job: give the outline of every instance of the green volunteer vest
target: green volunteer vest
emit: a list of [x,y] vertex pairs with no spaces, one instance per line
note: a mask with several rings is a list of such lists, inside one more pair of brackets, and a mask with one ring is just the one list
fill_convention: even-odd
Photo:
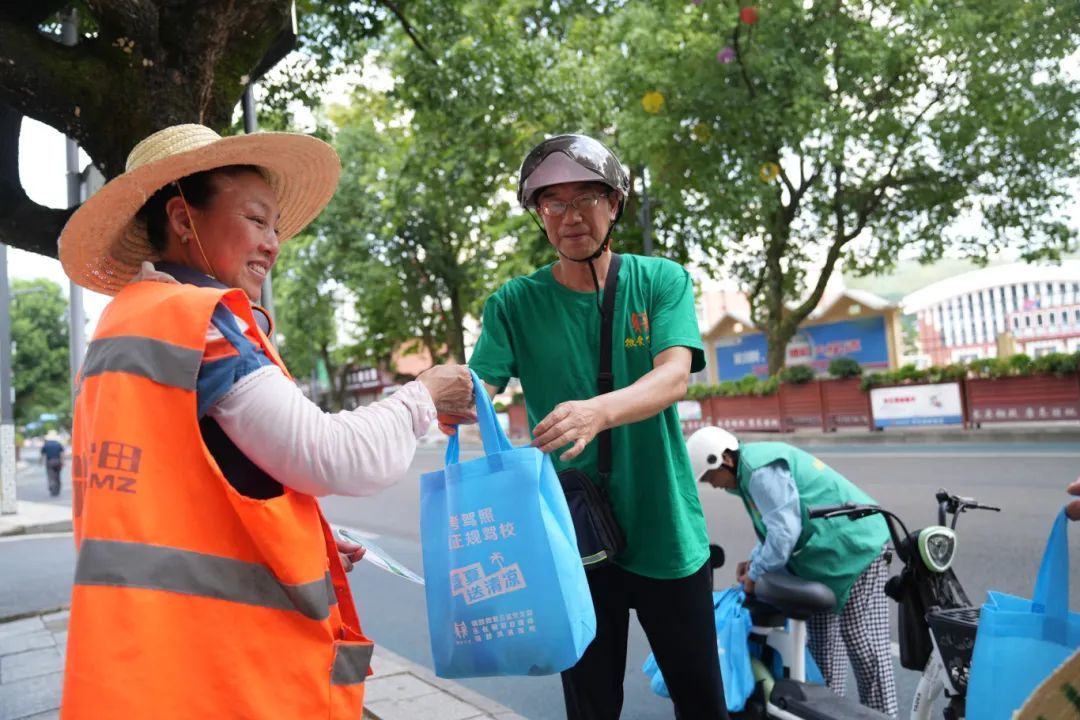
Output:
[[889,535],[885,519],[879,515],[854,521],[845,517],[811,520],[808,515],[809,508],[850,502],[876,504],[875,500],[813,455],[782,442],[747,443],[740,450],[737,490],[747,509],[759,538],[764,539],[767,532],[760,513],[749,496],[749,483],[753,471],[779,460],[786,462],[798,489],[802,530],[788,562],[789,571],[801,578],[821,582],[832,589],[837,599],[835,612],[840,613],[846,603],[852,586],[860,574],[880,555]]

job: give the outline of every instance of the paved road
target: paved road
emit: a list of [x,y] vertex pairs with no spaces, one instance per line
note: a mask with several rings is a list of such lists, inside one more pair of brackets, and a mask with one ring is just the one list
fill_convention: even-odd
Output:
[[[1080,472],[1080,447],[1069,445],[1021,445],[989,446],[819,447],[816,453],[915,528],[936,522],[933,495],[939,487],[1004,508],[1002,513],[972,513],[961,516],[956,570],[973,600],[980,602],[988,588],[1029,595],[1050,522],[1064,498],[1062,488]],[[418,519],[418,474],[442,466],[441,451],[433,448],[421,450],[407,480],[375,498],[333,498],[322,501],[329,520],[377,534],[379,544],[409,566],[421,571]],[[364,563],[350,577],[368,634],[393,651],[430,668],[430,655],[422,589]],[[0,583],[0,617],[20,608],[51,607],[65,603],[73,560],[69,537],[0,541],[0,577],[14,581]],[[463,683],[524,715],[539,720],[563,718],[558,678],[469,679]],[[753,541],[749,522],[736,498],[703,486],[701,496],[712,540],[726,546],[730,565],[717,573],[717,588],[732,582],[734,562],[748,553]],[[671,717],[670,703],[651,694],[639,667],[649,650],[640,630],[634,625],[628,655],[625,719],[648,720]],[[43,470],[30,468],[20,485],[20,494],[35,487],[45,497]],[[899,678],[903,706],[909,699],[918,676],[903,670]],[[1080,561],[1073,554],[1072,598],[1080,597]],[[70,499],[65,475],[65,489],[58,501]]]

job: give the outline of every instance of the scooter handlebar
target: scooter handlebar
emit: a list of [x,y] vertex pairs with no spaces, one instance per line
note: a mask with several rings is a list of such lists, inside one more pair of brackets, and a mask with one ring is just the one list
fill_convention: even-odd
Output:
[[844,504],[832,505],[816,506],[809,509],[808,514],[810,519],[817,519],[830,517],[847,514],[859,508],[855,503],[842,503]]

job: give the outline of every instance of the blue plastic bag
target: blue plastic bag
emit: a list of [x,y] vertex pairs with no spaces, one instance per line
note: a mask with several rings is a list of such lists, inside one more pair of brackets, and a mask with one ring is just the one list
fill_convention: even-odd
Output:
[[421,476],[421,532],[429,629],[435,673],[444,678],[553,674],[575,665],[595,636],[596,618],[568,507],[550,458],[533,447],[513,448],[496,420],[494,409],[478,377],[473,373],[479,427],[486,455],[460,464],[458,436],[451,436],[446,453],[446,469]]
[[1039,572],[1032,601],[991,590],[981,610],[967,697],[967,717],[983,720],[1007,720],[1045,678],[1080,646],[1080,614],[1068,612],[1069,576],[1066,514],[1063,509],[1053,524]]
[[[741,588],[734,587],[721,592],[714,592],[714,616],[717,634],[717,644],[727,709],[732,712],[742,711],[747,700],[753,692],[755,685],[749,650],[748,639],[752,626],[750,612],[743,605],[746,596]],[[653,692],[663,697],[671,697],[653,654],[649,654],[641,669],[650,677],[650,686]]]

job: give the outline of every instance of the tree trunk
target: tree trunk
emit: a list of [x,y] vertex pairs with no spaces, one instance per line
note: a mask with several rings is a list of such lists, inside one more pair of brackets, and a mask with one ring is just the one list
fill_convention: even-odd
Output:
[[459,287],[454,287],[451,296],[451,321],[448,330],[449,351],[452,358],[459,363],[465,363],[464,337],[463,321],[464,323],[464,315],[460,300],[461,293]]
[[0,106],[0,147],[8,149],[0,159],[0,242],[56,258],[58,231],[71,211],[46,209],[27,199],[22,189],[17,166],[6,155],[17,155],[18,115],[32,117],[74,138],[108,179],[122,172],[129,152],[138,141],[163,127],[186,122],[204,124],[220,131],[229,127],[233,108],[275,39],[292,24],[288,0],[250,0],[213,3],[131,2],[124,0],[101,0],[79,6],[90,11],[86,20],[97,28],[94,36],[84,34],[74,48],[60,44],[59,37],[43,34],[38,27],[40,13],[29,13],[0,4]]
[[326,409],[332,412],[340,410],[343,403],[344,384],[345,373],[342,367],[340,374],[331,362],[328,346],[322,345],[319,351],[319,355],[325,367],[328,386],[326,392],[327,398]]
[[769,374],[771,376],[775,375],[785,368],[786,360],[786,351],[787,345],[794,332],[786,332],[782,326],[768,331],[767,338],[768,349],[767,353]]

